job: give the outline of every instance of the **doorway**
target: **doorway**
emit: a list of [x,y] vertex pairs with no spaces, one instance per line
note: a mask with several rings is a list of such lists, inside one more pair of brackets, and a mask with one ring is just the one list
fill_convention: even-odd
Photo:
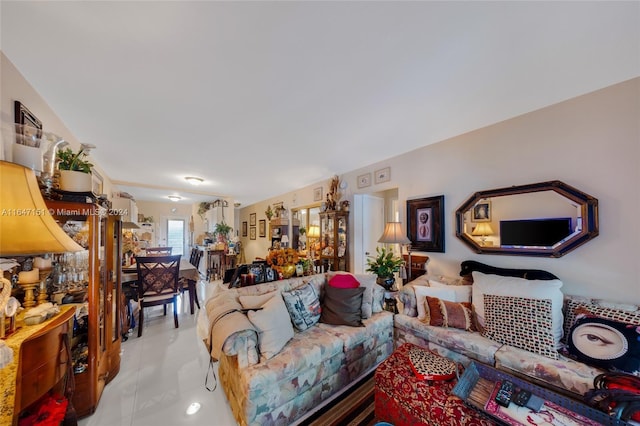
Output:
[[182,219],[168,219],[167,224],[167,245],[172,247],[172,255],[184,255],[185,233],[185,221]]

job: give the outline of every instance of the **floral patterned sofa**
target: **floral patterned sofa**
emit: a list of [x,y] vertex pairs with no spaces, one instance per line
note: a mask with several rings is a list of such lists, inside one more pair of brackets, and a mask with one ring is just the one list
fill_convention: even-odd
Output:
[[[362,319],[363,327],[318,323],[303,331],[295,331],[294,335],[278,353],[268,359],[259,354],[258,333],[253,329],[237,330],[229,337],[224,339],[219,356],[219,373],[220,383],[228,399],[236,420],[242,425],[289,425],[352,382],[360,376],[373,369],[393,352],[393,314],[382,310],[384,289],[376,284],[374,275],[355,275],[360,284],[370,289],[372,295],[371,318]],[[228,300],[243,296],[262,295],[275,291],[287,292],[311,284],[322,301],[329,274],[318,274],[232,289],[226,289],[206,302],[207,310],[221,303],[221,297]],[[209,322],[214,321],[209,313]]]
[[593,380],[602,370],[567,357],[564,350],[566,338],[574,322],[576,309],[584,309],[629,323],[640,325],[640,306],[610,302],[599,299],[593,299],[575,296],[562,295],[562,332],[564,336],[556,352],[557,360],[485,337],[479,332],[450,327],[434,326],[427,321],[418,319],[417,307],[418,303],[416,295],[425,292],[419,287],[445,281],[447,285],[458,287],[470,283],[460,279],[422,276],[404,286],[399,295],[400,300],[403,305],[403,311],[394,317],[394,338],[396,347],[408,342],[426,348],[461,363],[466,366],[473,360],[481,362],[569,396],[580,398],[585,392],[593,387]]

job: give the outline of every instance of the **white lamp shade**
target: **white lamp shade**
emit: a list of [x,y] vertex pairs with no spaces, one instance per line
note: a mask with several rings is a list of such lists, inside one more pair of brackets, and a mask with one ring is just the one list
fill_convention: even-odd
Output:
[[473,229],[472,234],[474,236],[482,236],[493,235],[494,233],[489,223],[487,222],[482,222],[477,224],[477,226]]
[[383,234],[377,242],[383,243],[392,244],[410,244],[411,242],[404,232],[403,233],[402,227],[400,222],[388,222],[385,227]]

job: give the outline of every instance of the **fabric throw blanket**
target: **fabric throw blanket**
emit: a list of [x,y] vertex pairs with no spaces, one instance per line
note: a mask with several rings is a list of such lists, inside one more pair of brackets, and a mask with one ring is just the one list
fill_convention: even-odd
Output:
[[210,299],[206,303],[206,310],[209,323],[209,331],[208,338],[204,342],[214,361],[218,361],[226,340],[235,333],[247,330],[257,331],[242,310],[242,306],[236,299],[235,295],[224,293]]

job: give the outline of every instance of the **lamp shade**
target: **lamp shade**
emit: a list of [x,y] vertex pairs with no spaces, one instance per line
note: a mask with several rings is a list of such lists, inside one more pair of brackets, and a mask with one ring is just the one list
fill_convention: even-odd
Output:
[[282,234],[281,241],[284,245],[285,244],[289,243],[289,239],[287,235],[285,233],[283,236]]
[[384,233],[377,242],[383,243],[392,244],[410,244],[411,242],[407,236],[403,233],[402,228],[400,222],[388,222],[385,226]]
[[49,211],[43,199],[33,170],[14,163],[0,161],[0,256],[21,255],[28,255],[44,253],[57,253],[79,251],[84,249],[67,235],[55,221]]
[[320,232],[319,227],[318,225],[310,225],[307,234],[308,237],[313,238],[317,238],[320,236]]
[[474,236],[482,236],[493,235],[494,233],[489,223],[487,222],[482,222],[477,224],[477,226],[473,229],[472,234]]

